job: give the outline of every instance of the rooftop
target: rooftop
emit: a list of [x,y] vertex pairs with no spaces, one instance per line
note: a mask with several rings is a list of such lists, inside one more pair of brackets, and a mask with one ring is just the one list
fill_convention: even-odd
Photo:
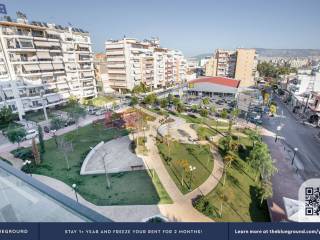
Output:
[[208,83],[222,85],[229,87],[238,88],[240,83],[240,80],[232,79],[233,78],[221,77],[201,77],[203,78],[198,78],[190,81],[190,83]]

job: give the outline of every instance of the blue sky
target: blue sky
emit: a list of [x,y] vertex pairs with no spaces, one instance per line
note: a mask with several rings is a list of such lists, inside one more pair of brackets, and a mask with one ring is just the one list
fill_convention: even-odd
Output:
[[152,36],[158,36],[163,46],[182,50],[188,56],[212,52],[217,48],[255,47],[274,48],[320,48],[320,0],[204,0],[91,0],[0,0],[0,3],[6,3],[9,15],[15,16],[15,12],[19,10],[27,14],[29,20],[52,22],[67,26],[69,22],[76,27],[83,28],[91,33],[94,51],[103,51],[105,39],[117,39],[124,36],[142,39]]

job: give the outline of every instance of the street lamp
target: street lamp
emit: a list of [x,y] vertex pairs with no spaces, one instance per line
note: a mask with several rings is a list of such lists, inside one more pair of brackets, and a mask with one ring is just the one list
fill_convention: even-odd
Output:
[[190,175],[190,180],[189,191],[191,191],[192,181],[192,172],[197,169],[195,168],[197,167],[195,167],[191,165],[189,165]]
[[72,184],[72,187],[75,193],[76,200],[78,203],[78,198],[76,189],[77,185],[76,184]]
[[278,126],[276,130],[276,135],[275,142],[277,142],[279,133],[280,129],[281,131],[281,126]]
[[33,163],[29,160],[27,160],[23,162],[23,165],[26,166],[27,170],[30,175],[31,177],[32,175],[32,174],[30,170],[30,164]]
[[56,131],[58,130],[54,129],[52,130],[50,130],[50,132],[52,135],[54,139],[56,146],[58,146],[58,144],[56,136]]
[[294,148],[294,154],[292,159],[292,163],[291,164],[293,165],[296,154],[298,152],[298,148],[296,148],[298,147]]

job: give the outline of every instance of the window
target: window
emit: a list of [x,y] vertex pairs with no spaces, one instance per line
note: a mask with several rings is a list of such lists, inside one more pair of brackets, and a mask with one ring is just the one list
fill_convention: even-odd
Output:
[[34,48],[34,46],[32,40],[26,39],[20,39],[18,41],[21,49],[22,48]]

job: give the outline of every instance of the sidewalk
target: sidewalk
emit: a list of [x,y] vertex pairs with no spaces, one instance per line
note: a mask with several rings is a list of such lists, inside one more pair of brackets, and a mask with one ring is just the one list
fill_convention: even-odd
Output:
[[288,220],[286,215],[284,203],[283,199],[284,197],[293,199],[298,200],[298,192],[299,188],[303,181],[295,172],[294,168],[291,166],[290,159],[288,159],[288,156],[284,149],[283,145],[279,142],[274,142],[275,134],[263,128],[261,132],[263,137],[263,141],[268,145],[273,159],[274,159],[276,168],[279,170],[272,178],[273,196],[267,200],[271,221],[274,222],[286,221]]

